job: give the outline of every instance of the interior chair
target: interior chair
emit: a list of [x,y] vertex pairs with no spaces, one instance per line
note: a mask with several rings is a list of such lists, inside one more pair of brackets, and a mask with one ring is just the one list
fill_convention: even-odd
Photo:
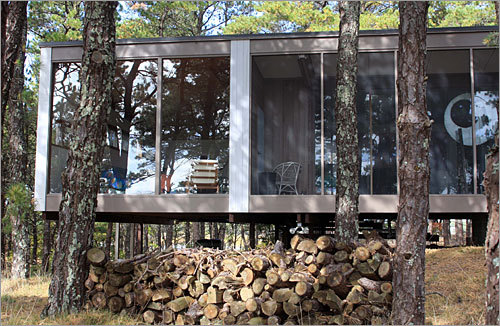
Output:
[[301,168],[301,166],[298,162],[284,162],[277,165],[273,170],[274,173],[276,173],[276,185],[278,189],[278,194],[281,195],[281,193],[294,193],[298,196],[297,185],[298,176]]
[[192,164],[192,169],[188,184],[191,189],[195,190],[199,193],[204,192],[212,192],[219,193],[218,170],[218,160],[199,159],[201,160],[195,160]]

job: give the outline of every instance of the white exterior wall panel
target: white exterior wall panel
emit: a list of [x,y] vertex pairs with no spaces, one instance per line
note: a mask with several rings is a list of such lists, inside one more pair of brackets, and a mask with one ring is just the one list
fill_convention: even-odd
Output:
[[229,171],[229,211],[236,213],[245,213],[249,211],[250,173],[250,63],[250,40],[231,41],[230,82],[230,126],[229,159],[230,164]]
[[46,211],[47,178],[49,161],[50,121],[51,89],[52,73],[52,48],[41,48],[41,55],[40,79],[39,90],[39,99],[37,123],[37,142],[35,168],[35,188],[34,195],[36,202],[36,210],[41,211]]

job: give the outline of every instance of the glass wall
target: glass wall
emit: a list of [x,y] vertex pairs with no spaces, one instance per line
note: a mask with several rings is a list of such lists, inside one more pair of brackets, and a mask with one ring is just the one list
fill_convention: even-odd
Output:
[[101,193],[155,194],[155,141],[156,101],[157,87],[156,82],[158,66],[156,61],[142,60],[118,61],[112,96],[112,108],[107,127],[107,145],[104,152],[101,177]]
[[183,193],[227,193],[229,182],[229,95],[230,61],[228,57],[214,57],[212,58],[199,58],[167,59],[163,60],[161,132],[161,174],[160,178],[161,192],[170,194]]
[[499,90],[499,56],[498,49],[481,49],[479,50],[474,50],[473,55],[474,81],[475,93],[474,98],[476,139],[477,161],[478,191],[481,194],[484,190],[482,184],[486,163],[485,158],[489,150],[494,144],[494,136],[498,128],[498,116],[497,114]]
[[[112,96],[112,109],[107,124],[107,146],[105,147],[100,182],[100,193],[149,194],[154,194],[155,162],[155,129],[156,95],[157,87],[156,83],[157,65],[156,61],[134,60],[134,61],[118,61]],[[79,104],[79,93],[80,89],[79,78],[80,65],[76,63],[55,64],[52,115],[52,127],[50,173],[50,192],[55,193],[61,192],[61,174],[66,165],[68,147],[71,136],[71,125],[74,113]]]
[[[394,76],[394,53],[359,53],[358,58],[358,75],[357,98],[358,134],[361,163],[360,169],[360,194],[395,194],[397,190],[396,143]],[[336,62],[337,54],[325,54],[324,59],[324,110],[325,122],[324,126],[325,134],[325,194],[335,194],[336,174],[336,148],[335,139],[336,129],[334,116],[335,106]]]
[[252,154],[252,194],[321,194],[321,76],[320,55],[297,55],[254,56],[252,62]]
[[49,192],[54,193],[58,193],[62,192],[61,174],[65,167],[68,155],[69,143],[71,136],[71,124],[73,120],[73,115],[80,102],[80,85],[79,83],[80,63],[59,63],[53,65],[54,75],[54,79],[52,105],[52,114],[51,118],[52,122],[51,136],[50,157],[49,188]]
[[473,193],[473,162],[472,123],[470,70],[469,65],[470,59],[469,50],[454,50],[452,51],[429,51],[427,58],[427,72],[428,76],[427,91],[427,104],[430,117],[434,122],[432,126],[430,150],[431,177],[430,182],[430,194],[462,194]]

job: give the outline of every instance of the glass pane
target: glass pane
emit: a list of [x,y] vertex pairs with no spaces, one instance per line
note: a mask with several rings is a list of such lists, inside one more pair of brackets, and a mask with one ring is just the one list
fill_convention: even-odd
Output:
[[[136,60],[118,62],[112,96],[112,107],[107,126],[107,140],[101,169],[100,188],[100,193],[154,194],[155,121],[156,99],[156,85],[157,65],[156,61]],[[74,63],[55,64],[52,118],[52,135],[50,181],[50,192],[61,192],[61,174],[66,165],[67,153],[73,115],[79,104],[79,93],[80,89],[79,78],[80,64]]]
[[432,126],[430,150],[431,177],[430,184],[430,193],[435,194],[465,194],[473,192],[473,161],[472,138],[472,122],[470,89],[469,50],[457,50],[455,51],[429,51],[427,58],[427,72],[428,76],[427,91],[427,102],[430,118],[435,121]]
[[499,73],[498,69],[499,65],[499,58],[498,49],[482,49],[480,50],[474,50],[474,77],[475,95],[474,99],[476,131],[477,167],[478,183],[479,193],[483,193],[484,189],[482,185],[484,170],[485,172],[486,162],[485,158],[488,153],[490,148],[494,145],[494,136],[498,128],[498,118],[497,111],[498,105]]
[[54,65],[54,81],[53,92],[52,121],[50,157],[50,187],[49,192],[54,193],[59,193],[62,191],[61,178],[61,174],[66,165],[70,137],[71,125],[73,119],[73,115],[80,101],[80,87],[79,80],[80,64],[76,63],[60,63]]
[[112,107],[107,126],[107,144],[105,148],[101,173],[101,193],[150,194],[154,194],[155,188],[155,143],[156,91],[157,61],[139,60],[121,61],[117,65],[112,97]]
[[[359,190],[360,194],[395,194],[397,190],[396,145],[394,83],[394,62],[393,53],[359,53],[358,58],[359,68],[358,73],[357,102],[358,136],[361,164]],[[336,148],[335,137],[336,129],[334,117],[335,107],[336,62],[337,54],[328,54],[324,56],[325,92],[325,194],[335,193],[336,170]]]
[[337,161],[336,150],[336,133],[335,110],[336,71],[337,59],[338,58],[337,54],[325,54],[324,57],[324,145],[325,177],[325,194],[336,194],[336,165]]
[[321,129],[320,55],[280,55],[278,56],[253,56],[252,72],[252,194],[321,194]]
[[359,53],[358,58],[359,67],[358,74],[357,99],[358,123],[358,132],[361,160],[360,187],[360,194],[397,194],[396,139],[395,110],[395,91],[394,58],[393,53]]
[[230,59],[225,57],[203,58],[169,59],[163,60],[161,162],[161,172],[160,181],[162,193],[174,194],[179,193],[195,193],[199,194],[228,192],[229,178],[229,80]]

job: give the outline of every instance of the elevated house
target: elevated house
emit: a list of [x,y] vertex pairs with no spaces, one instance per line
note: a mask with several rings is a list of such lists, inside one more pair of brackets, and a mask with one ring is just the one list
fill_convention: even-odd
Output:
[[[334,106],[338,33],[298,33],[287,34],[248,35],[119,40],[116,49],[118,59],[111,112],[107,125],[107,143],[103,160],[97,218],[104,221],[147,223],[168,223],[174,219],[266,223],[287,227],[298,222],[325,226],[332,221],[336,202],[336,155]],[[475,238],[478,243],[486,229],[486,203],[481,184],[485,167],[485,158],[499,124],[497,114],[499,83],[498,47],[488,47],[483,42],[496,27],[430,29],[428,33],[427,97],[429,114],[432,120],[430,202],[430,218],[472,219]],[[359,138],[361,160],[360,191],[360,218],[387,222],[396,218],[398,201],[398,156],[396,118],[397,98],[396,94],[398,33],[394,30],[361,31],[357,101]],[[61,174],[66,162],[73,113],[79,102],[79,74],[82,49],[80,42],[42,43],[38,122],[35,194],[38,208],[48,218],[56,218],[61,196]]]

